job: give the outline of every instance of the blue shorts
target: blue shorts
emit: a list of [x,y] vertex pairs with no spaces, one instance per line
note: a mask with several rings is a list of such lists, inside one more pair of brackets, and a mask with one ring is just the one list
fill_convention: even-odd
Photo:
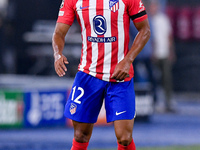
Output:
[[64,114],[66,117],[78,122],[91,123],[96,123],[100,110],[102,106],[103,100],[105,100],[105,105],[107,122],[111,122],[117,120],[130,120],[134,118],[135,114],[135,96],[133,80],[126,82],[109,82],[98,79],[94,77],[83,72],[79,71],[76,75],[74,83],[69,97],[65,106],[65,110]]

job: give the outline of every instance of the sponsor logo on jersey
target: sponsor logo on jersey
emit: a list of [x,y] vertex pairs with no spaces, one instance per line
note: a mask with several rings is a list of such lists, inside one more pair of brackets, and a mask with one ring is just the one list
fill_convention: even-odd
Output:
[[117,12],[115,11],[119,10],[119,0],[110,0],[109,3],[109,9],[114,12]]
[[86,6],[84,7],[80,6],[80,9],[85,9],[89,7],[90,6]]
[[88,36],[87,39],[89,42],[103,43],[107,43],[114,42],[118,39],[115,37],[92,37]]
[[[94,32],[98,35],[104,35],[106,33],[107,29],[106,18],[105,20],[104,16],[98,15],[94,17],[93,20],[93,26]],[[88,36],[87,39],[89,42],[103,43],[107,43],[114,42],[118,39],[115,37],[94,37]]]
[[106,20],[103,16],[99,15],[98,15],[93,18],[93,22],[94,30],[97,35],[101,35],[105,34],[106,30],[107,32]]
[[70,110],[71,115],[75,114],[76,113],[77,105],[73,103],[71,103]]

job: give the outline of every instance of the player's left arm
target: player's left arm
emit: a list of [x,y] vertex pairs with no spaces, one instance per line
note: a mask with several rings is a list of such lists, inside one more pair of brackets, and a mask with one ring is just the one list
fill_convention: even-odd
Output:
[[141,51],[145,45],[148,41],[150,37],[151,34],[148,19],[145,19],[145,20],[141,22],[135,23],[134,24],[138,31],[138,33],[135,38],[133,42],[132,46],[129,52],[128,53],[125,58],[132,63],[136,57]]
[[137,36],[136,36],[132,45],[131,48],[128,53],[121,62],[119,62],[116,66],[113,74],[111,78],[118,80],[123,80],[127,77],[129,73],[130,67],[136,57],[141,51],[149,39],[150,37],[150,28],[149,24],[148,19],[146,19],[143,21],[134,23],[135,27],[137,28],[138,32]]

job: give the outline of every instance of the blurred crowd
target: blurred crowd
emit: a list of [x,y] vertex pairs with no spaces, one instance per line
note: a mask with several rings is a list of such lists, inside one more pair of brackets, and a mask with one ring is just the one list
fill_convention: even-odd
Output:
[[[165,12],[166,1],[162,0],[163,1],[155,0],[143,0],[147,12],[151,30],[151,37],[150,39],[142,51],[138,56],[134,62],[135,80],[136,83],[147,82],[151,83],[152,91],[155,103],[158,103],[158,88],[162,88],[164,95],[165,111],[173,111],[171,106],[172,92],[172,64],[175,59],[174,44],[172,32],[172,27],[169,19]],[[133,40],[137,33],[137,32],[132,23],[131,22],[130,31],[130,35]]]
[[14,42],[15,44],[15,39],[14,34],[15,36],[14,18],[15,9],[13,4],[13,0],[1,0],[0,3],[0,73],[16,73],[16,69],[15,65],[16,61],[16,52],[14,46],[15,48]]
[[2,63],[3,55],[3,45],[4,41],[2,40],[4,40],[3,36],[4,38],[4,32],[3,34],[4,28],[3,30],[4,26],[4,22],[6,11],[7,5],[7,1],[4,0],[0,2],[0,65],[1,63],[0,67],[1,73],[3,69]]

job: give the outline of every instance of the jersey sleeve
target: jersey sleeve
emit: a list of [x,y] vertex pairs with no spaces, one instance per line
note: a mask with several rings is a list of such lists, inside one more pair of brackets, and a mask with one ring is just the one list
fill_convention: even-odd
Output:
[[75,3],[74,5],[73,0],[63,0],[61,4],[58,16],[57,22],[62,23],[69,24],[67,25],[72,25],[73,22],[75,17]]
[[129,4],[128,8],[128,12],[130,17],[133,21],[133,22],[137,23],[135,22],[140,22],[146,19],[147,19],[147,15],[146,10],[142,2],[142,0],[128,0],[128,6]]

